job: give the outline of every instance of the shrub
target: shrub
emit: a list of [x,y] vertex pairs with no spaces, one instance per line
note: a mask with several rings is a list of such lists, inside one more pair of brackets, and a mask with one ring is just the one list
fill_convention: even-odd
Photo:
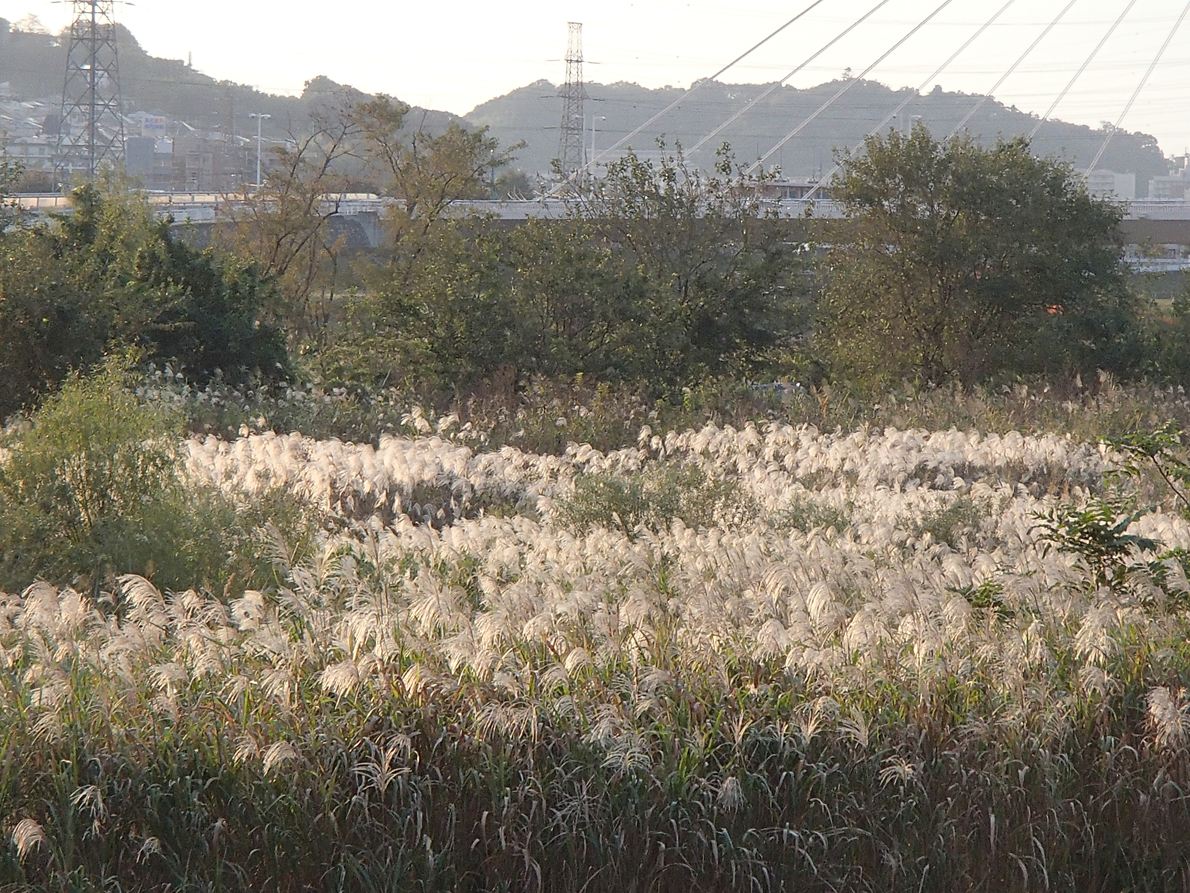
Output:
[[722,515],[743,512],[748,508],[737,485],[731,481],[711,478],[700,468],[682,464],[657,465],[640,474],[627,478],[603,474],[582,475],[576,479],[573,495],[559,506],[565,524],[582,531],[598,527],[617,527],[631,534],[641,528],[655,530],[666,526],[676,518],[689,527],[699,528],[722,522]]
[[954,549],[960,548],[964,540],[978,535],[981,525],[986,513],[974,500],[966,496],[960,496],[949,504],[925,515],[911,528],[915,536],[930,535],[934,541],[944,543]]
[[90,379],[74,376],[32,416],[30,424],[9,437],[0,467],[0,587],[21,587],[39,578],[58,581],[83,579],[97,586],[111,572],[138,572],[167,588],[224,583],[234,577],[241,585],[259,579],[269,568],[259,531],[270,519],[289,536],[303,542],[311,531],[307,513],[285,494],[271,494],[250,507],[241,507],[216,489],[186,486],[178,470],[176,443],[181,431],[180,416],[139,403],[126,389],[125,365],[110,361]]
[[156,221],[145,205],[87,186],[73,193],[73,213],[53,226],[0,231],[0,331],[5,332],[5,349],[0,355],[0,375],[8,385],[0,398],[0,417],[36,403],[71,372],[92,370],[111,346],[136,346],[152,359],[169,360],[197,379],[208,380],[218,371],[233,379],[255,372],[275,378],[289,367],[283,334],[263,319],[274,289],[252,264],[194,249],[175,239],[167,222]]

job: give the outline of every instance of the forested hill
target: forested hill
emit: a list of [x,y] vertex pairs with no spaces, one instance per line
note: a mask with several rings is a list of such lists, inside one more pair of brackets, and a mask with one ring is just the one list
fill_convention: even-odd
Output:
[[[772,159],[791,177],[829,172],[836,148],[854,146],[904,99],[906,95],[871,80],[856,84],[840,102],[819,117]],[[526,142],[518,163],[527,171],[546,171],[557,154],[562,103],[555,84],[539,81],[482,104],[464,117],[471,123],[488,127],[502,143]],[[699,152],[695,160],[705,165],[723,140],[730,143],[741,161],[755,160],[839,90],[840,80],[808,89],[781,88],[759,104]],[[706,81],[692,97],[659,121],[655,129],[632,141],[636,150],[651,150],[659,134],[688,148],[766,89],[765,85],[734,85]],[[631,83],[588,84],[587,118],[596,117],[596,147],[604,149],[686,92],[679,88],[647,89]],[[1100,166],[1119,172],[1136,172],[1138,189],[1143,191],[1151,177],[1168,173],[1166,160],[1152,135],[1122,132],[1115,135]],[[1091,161],[1105,137],[1104,131],[1054,120],[1043,125],[1033,145],[1040,153],[1058,155],[1083,167]],[[938,89],[911,102],[898,122],[905,127],[918,115],[937,136],[945,136],[978,102],[979,96]],[[989,99],[967,125],[987,143],[999,136],[1026,135],[1037,122],[1037,117]]]
[[[199,128],[244,133],[251,125],[248,112],[269,114],[265,133],[273,138],[307,130],[311,111],[324,103],[326,96],[351,90],[324,77],[311,77],[302,96],[279,96],[205,75],[180,60],[159,59],[146,53],[131,33],[121,27],[119,38],[121,77],[126,110],[165,115]],[[547,173],[557,152],[562,103],[557,86],[543,79],[480,105],[462,119],[445,112],[416,109],[407,121],[434,133],[457,121],[485,127],[506,146],[524,141],[515,165],[528,173]],[[830,170],[836,149],[854,146],[906,96],[874,81],[857,83],[837,105],[819,117],[772,159],[789,176],[812,175]],[[693,160],[708,165],[718,144],[729,141],[741,162],[756,159],[837,91],[839,80],[808,89],[780,88],[724,131]],[[19,30],[0,17],[0,79],[19,100],[50,100],[60,95],[65,63],[65,46],[60,37],[35,30]],[[689,147],[764,90],[765,86],[705,82],[694,96],[660,121],[657,129],[634,140],[636,150],[651,151],[658,136]],[[597,147],[606,147],[682,95],[681,88],[648,89],[632,83],[588,84],[587,118],[595,120]],[[1100,166],[1119,172],[1134,172],[1142,196],[1151,177],[1167,173],[1167,164],[1153,136],[1120,131],[1113,140]],[[1080,166],[1090,162],[1102,142],[1105,132],[1056,120],[1045,124],[1033,144],[1040,153],[1059,155]],[[945,135],[979,101],[977,96],[937,89],[908,105],[898,124],[906,126],[918,115],[938,135]],[[986,141],[1029,132],[1037,120],[1034,116],[988,100],[968,125]]]
[[[129,31],[119,25],[118,43],[122,92],[126,111],[143,111],[180,120],[198,128],[243,133],[249,126],[248,114],[258,112],[273,116],[266,124],[266,133],[277,136],[306,131],[311,112],[327,94],[353,91],[324,77],[312,77],[301,97],[263,93],[251,87],[213,78],[189,67],[184,61],[163,59],[148,55]],[[43,100],[61,96],[64,75],[66,47],[60,37],[42,32],[17,30],[6,20],[0,17],[0,83],[7,82],[16,99]],[[460,119],[445,112],[416,109],[409,122],[435,132]]]

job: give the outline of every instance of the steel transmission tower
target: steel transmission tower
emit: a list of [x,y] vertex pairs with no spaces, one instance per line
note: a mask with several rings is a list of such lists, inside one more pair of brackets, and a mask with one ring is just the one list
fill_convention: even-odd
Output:
[[558,156],[561,173],[566,180],[570,180],[585,165],[585,111],[584,107],[586,96],[583,73],[582,23],[570,22],[569,27],[569,42],[566,58],[567,76],[563,94],[564,103]]
[[73,20],[71,25],[60,116],[55,165],[58,176],[65,181],[78,174],[91,178],[107,166],[119,167],[123,161],[125,134],[120,95],[114,0],[73,0]]

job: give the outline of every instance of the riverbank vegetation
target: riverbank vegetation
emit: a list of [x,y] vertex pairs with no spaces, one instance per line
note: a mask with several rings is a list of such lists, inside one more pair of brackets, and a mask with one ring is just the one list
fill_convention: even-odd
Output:
[[[1190,831],[1190,521],[1185,301],[1155,310],[1126,288],[1113,208],[1088,197],[1059,163],[1031,158],[1023,144],[937,143],[924,131],[878,138],[845,166],[839,194],[851,215],[823,242],[793,236],[724,152],[713,174],[691,171],[676,146],[658,160],[616,161],[564,220],[505,229],[451,210],[492,172],[499,150],[486,135],[451,131],[410,145],[401,107],[380,101],[327,121],[319,137],[290,147],[263,195],[199,249],[115,188],[79,190],[73,216],[35,226],[10,208],[0,233],[0,365],[7,380],[0,464],[0,888],[98,890],[664,891],[1190,890],[1183,842]],[[398,206],[382,253],[351,256],[319,197],[335,191],[334,153],[367,157]]]

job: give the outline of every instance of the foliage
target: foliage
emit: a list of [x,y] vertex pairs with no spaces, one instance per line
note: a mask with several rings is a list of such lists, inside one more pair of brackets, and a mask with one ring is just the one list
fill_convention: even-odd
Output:
[[1041,518],[1039,528],[1050,543],[1058,549],[1078,555],[1088,565],[1091,585],[1126,589],[1129,574],[1136,569],[1135,556],[1139,553],[1152,553],[1160,546],[1155,540],[1128,532],[1134,523],[1146,513],[1142,511],[1127,511],[1119,503],[1109,500],[1093,500],[1083,507],[1063,506],[1056,508]]
[[384,260],[379,280],[391,299],[409,286],[419,274],[421,262],[431,257],[439,243],[436,237],[442,224],[459,216],[451,207],[460,200],[487,197],[489,173],[509,163],[516,147],[503,148],[482,129],[470,130],[453,124],[439,135],[405,127],[410,107],[383,96],[358,103],[349,113],[358,135],[359,151],[367,163],[369,178],[381,185],[382,193],[397,200],[397,204],[385,218]]
[[[451,322],[452,310],[465,314],[510,310],[475,298],[492,290],[486,287],[477,292],[474,280],[490,280],[485,265],[472,258],[468,237],[475,218],[452,207],[462,199],[487,197],[494,174],[509,163],[512,150],[503,149],[483,131],[450,126],[433,134],[409,122],[410,107],[383,96],[370,99],[359,98],[327,113],[316,134],[281,154],[259,199],[238,226],[240,251],[259,243],[286,296],[287,313],[297,340],[320,375],[372,386],[406,381],[414,375],[430,381],[445,368],[453,375],[485,362],[484,344],[500,344],[486,329],[481,340],[473,336],[472,328]],[[381,249],[368,256],[351,256],[331,225],[337,202],[333,197],[350,183],[339,170],[349,157],[362,166],[359,176],[392,204],[385,209]],[[365,295],[339,292],[343,282],[363,283]],[[454,348],[433,352],[427,340],[434,337]],[[438,315],[429,320],[430,307],[440,307]]]
[[0,157],[0,237],[10,227],[21,218],[20,208],[11,197],[23,176],[23,168],[18,164],[11,162],[6,158]]
[[75,571],[91,577],[108,565],[126,560],[125,546],[152,503],[173,486],[173,462],[168,441],[178,427],[167,416],[138,406],[134,398],[124,392],[121,370],[113,366],[90,380],[72,378],[36,413],[30,430],[15,437],[0,471],[0,510],[4,519],[4,580],[48,574],[60,578]]
[[1169,421],[1160,427],[1150,431],[1138,431],[1105,439],[1106,445],[1120,454],[1119,469],[1122,474],[1133,479],[1138,479],[1146,472],[1155,472],[1166,488],[1166,495],[1174,498],[1178,508],[1184,516],[1190,518],[1190,498],[1186,490],[1190,487],[1190,459],[1184,445],[1184,431],[1173,421]]
[[738,487],[728,480],[714,480],[698,467],[677,464],[651,468],[647,472],[624,477],[601,474],[582,475],[575,480],[573,494],[561,501],[559,511],[564,522],[579,531],[587,531],[594,527],[614,527],[632,535],[644,531],[664,529],[676,520],[693,529],[716,526],[745,509]]
[[1137,348],[1121,350],[1120,339],[1135,339],[1136,315],[1123,288],[1118,207],[1089,197],[1066,164],[1033,156],[1026,141],[1016,139],[985,150],[964,136],[938,143],[920,123],[908,137],[897,132],[868,139],[863,155],[843,159],[841,176],[832,189],[849,214],[829,253],[821,315],[821,344],[839,373],[875,383],[915,376],[935,384],[954,378],[969,384],[1001,371],[1093,372],[1096,368],[1127,369],[1138,366]]
[[[1100,487],[1110,462],[1095,446],[1057,435],[860,427],[836,432],[776,423],[639,431],[628,448],[603,452],[575,443],[557,455],[466,447],[459,420],[409,413],[410,436],[386,436],[374,445],[269,433],[228,440],[195,437],[181,444],[186,477],[249,501],[277,486],[332,507],[337,522],[312,553],[294,558],[284,537],[274,537],[275,583],[209,592],[163,592],[136,576],[110,580],[97,593],[39,585],[0,598],[0,785],[5,805],[0,885],[23,889],[344,889],[410,891],[781,891],[1126,890],[1149,893],[1185,887],[1190,775],[1189,621],[1182,606],[1088,587],[1082,570],[1029,531],[1056,478],[1071,491]],[[741,497],[742,511],[702,508],[695,528],[664,520],[687,499],[699,506],[705,481],[726,482]],[[1190,537],[1190,521],[1162,506],[1136,523],[1174,539]],[[788,523],[809,501],[848,509],[838,526]],[[502,497],[506,515],[442,512],[480,493]],[[579,528],[565,516],[564,502],[589,486],[596,509]],[[626,493],[657,520],[625,531],[618,509]],[[986,510],[984,543],[961,534],[972,504]],[[952,548],[920,533],[957,530]],[[1190,593],[1190,583],[1170,569],[1169,589]]]
[[123,363],[110,360],[100,372],[86,380],[73,375],[29,420],[6,438],[0,461],[0,586],[21,585],[37,578],[66,582],[81,579],[99,587],[114,569],[135,571],[169,586],[220,585],[232,580],[264,582],[270,576],[258,530],[271,523],[300,542],[307,542],[312,531],[308,515],[292,498],[273,492],[263,494],[255,504],[243,507],[209,487],[187,485],[179,474],[176,444],[181,422],[179,415],[142,404],[125,389],[129,379]]
[[[396,216],[390,249],[397,257],[377,272],[372,322],[350,343],[368,345],[365,354],[383,350],[386,331],[395,367],[388,377],[407,377],[412,369],[445,386],[460,388],[507,377],[519,384],[537,375],[645,382],[657,394],[711,376],[765,368],[771,349],[789,347],[805,321],[800,249],[790,245],[759,202],[757,184],[747,179],[724,150],[712,175],[689,166],[679,150],[655,162],[630,154],[611,164],[585,195],[572,199],[567,220],[536,221],[507,229],[481,219],[443,216],[444,186],[423,187],[430,200],[405,198],[404,211]],[[438,165],[465,170],[454,177],[429,177],[431,183],[451,182],[460,196],[466,183],[478,187],[479,155],[492,150],[490,143],[460,138]]]
[[953,501],[922,517],[913,530],[919,535],[929,535],[934,541],[943,543],[956,550],[963,547],[965,541],[974,539],[979,534],[981,523],[986,515],[986,511],[969,496],[960,496]]
[[1175,295],[1166,313],[1155,308],[1149,315],[1149,323],[1152,334],[1151,365],[1147,371],[1154,380],[1165,381],[1184,387],[1190,385],[1190,286],[1186,286],[1180,294]]
[[[1091,585],[1127,592],[1134,592],[1134,579],[1138,574],[1153,584],[1166,600],[1184,607],[1190,603],[1178,580],[1171,576],[1171,569],[1176,566],[1182,577],[1190,571],[1190,554],[1183,548],[1167,548],[1158,540],[1129,531],[1154,508],[1128,509],[1122,497],[1090,500],[1085,506],[1060,505],[1042,517],[1040,526],[1049,544],[1080,557],[1089,569]],[[1117,457],[1112,476],[1141,492],[1147,476],[1152,475],[1158,483],[1160,499],[1171,500],[1183,518],[1190,518],[1190,497],[1186,494],[1190,480],[1190,460],[1183,446],[1183,433],[1173,421],[1153,430],[1133,432],[1103,440]]]
[[575,205],[575,215],[594,231],[598,243],[615,253],[624,277],[638,280],[639,298],[632,321],[640,360],[635,364],[644,378],[672,385],[730,369],[747,370],[761,363],[767,349],[786,345],[802,331],[806,313],[800,248],[791,245],[760,198],[767,177],[751,178],[741,170],[727,146],[720,148],[713,171],[706,174],[688,162],[679,145],[672,153],[660,142],[660,160],[643,159],[630,152],[607,165],[605,174],[593,181],[588,195]]
[[9,384],[0,400],[0,416],[33,403],[71,372],[91,369],[108,349],[139,348],[147,358],[170,359],[200,380],[220,372],[232,378],[253,369],[269,377],[284,373],[287,360],[281,333],[260,321],[269,287],[252,264],[193,250],[172,237],[167,223],[155,221],[144,205],[89,185],[73,193],[74,213],[62,217],[54,227],[25,228],[0,236],[0,327],[6,334],[5,350],[0,355],[0,372]]
[[348,267],[346,239],[334,225],[341,203],[339,196],[349,191],[350,181],[340,169],[353,152],[354,127],[340,95],[312,113],[309,131],[274,150],[260,188],[229,203],[228,219],[216,227],[215,238],[218,245],[256,263],[261,276],[274,286],[267,294],[271,305],[260,308],[270,321],[282,325],[294,341],[313,350],[326,347],[340,289]]

